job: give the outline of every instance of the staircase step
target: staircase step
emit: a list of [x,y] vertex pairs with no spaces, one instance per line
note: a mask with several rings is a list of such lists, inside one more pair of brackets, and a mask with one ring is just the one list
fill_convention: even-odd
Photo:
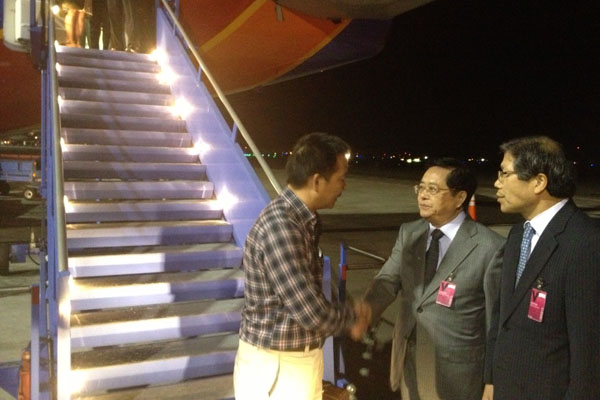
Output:
[[225,269],[221,270],[214,270],[137,275],[85,278],[74,279],[70,289],[71,301],[71,307],[73,311],[102,309],[172,303],[183,301],[211,299],[226,299],[242,297],[244,292],[244,272],[239,269]]
[[143,117],[154,118],[161,118],[172,119],[176,118],[172,107],[160,105],[132,104],[112,102],[105,102],[81,100],[62,100],[60,103],[60,113],[71,114],[103,115],[118,116]]
[[151,94],[170,94],[170,89],[168,85],[162,84],[156,78],[154,81],[148,80],[132,81],[120,79],[97,78],[74,76],[59,76],[59,86],[64,87],[78,88],[97,89],[112,90],[121,91],[140,92]]
[[63,151],[63,159],[66,161],[104,161],[127,162],[144,162],[167,163],[197,163],[199,159],[198,151],[195,147],[183,148],[173,148],[142,146],[123,146],[101,145],[88,145],[66,144],[62,147]]
[[243,298],[222,300],[209,300],[190,302],[183,302],[140,307],[130,307],[92,312],[83,312],[71,314],[71,344],[72,348],[109,346],[154,341],[176,339],[187,337],[227,332],[238,332],[241,319],[241,312],[244,302]]
[[233,377],[231,374],[198,379],[191,379],[171,385],[147,386],[124,390],[112,391],[94,396],[86,396],[78,397],[79,400],[121,400],[144,399],[196,400],[200,399],[205,400],[211,399],[216,400],[230,400],[234,398]]
[[215,200],[162,200],[158,201],[144,200],[136,201],[102,202],[87,202],[69,201],[69,209],[66,213],[66,223],[93,222],[130,221],[183,220],[221,219],[223,215],[223,209],[221,203]]
[[59,64],[64,65],[94,68],[120,70],[142,72],[158,73],[161,69],[159,65],[153,62],[146,60],[140,62],[137,58],[135,61],[129,60],[124,60],[99,58],[66,53],[62,52],[57,54],[57,60]]
[[79,79],[83,78],[88,79],[99,79],[118,80],[144,82],[150,84],[156,84],[159,80],[159,74],[152,72],[129,71],[125,70],[91,68],[87,67],[63,65],[59,64],[57,67],[57,71],[59,79],[69,79],[74,78]]
[[93,49],[76,48],[58,45],[55,51],[59,54],[65,54],[73,56],[106,60],[117,60],[134,62],[154,64],[156,63],[154,59],[150,54],[132,53],[121,51],[112,51]]
[[240,268],[243,253],[241,248],[232,243],[205,243],[192,245],[139,247],[135,247],[102,252],[97,249],[91,249],[73,250],[69,252],[69,270],[74,278],[87,277],[127,275],[183,271],[192,271],[214,269]]
[[164,221],[142,222],[122,222],[95,224],[67,224],[67,244],[69,249],[108,247],[144,246],[192,244],[215,242],[229,242],[232,238],[232,225],[223,220],[202,220],[200,221]]
[[156,180],[169,179],[192,180],[199,180],[206,179],[206,166],[198,163],[169,163],[125,162],[71,161],[64,161],[64,179],[110,179],[133,180]]
[[104,145],[127,146],[133,146],[168,147],[192,147],[191,135],[186,132],[135,131],[123,130],[88,129],[64,128],[61,131],[64,139],[67,144],[91,144]]
[[82,100],[121,103],[158,105],[169,106],[174,105],[174,98],[169,94],[155,94],[149,97],[147,93],[110,90],[75,88],[59,88],[59,94],[63,100]]
[[213,195],[214,183],[207,181],[156,181],[148,182],[140,181],[122,182],[116,181],[112,182],[108,181],[96,182],[68,181],[64,183],[64,195],[70,200],[141,200],[145,199],[149,200],[166,199],[210,199]]
[[237,334],[205,336],[175,341],[153,343],[141,345],[112,347],[96,349],[89,351],[73,353],[71,362],[72,368],[70,376],[72,381],[80,383],[79,393],[87,393],[127,387],[171,383],[204,376],[216,376],[232,372],[239,339]]
[[170,119],[164,118],[135,117],[125,116],[96,115],[82,114],[61,114],[61,126],[64,128],[85,128],[98,129],[121,130],[153,131],[168,132],[186,132],[186,123],[182,120],[174,117]]

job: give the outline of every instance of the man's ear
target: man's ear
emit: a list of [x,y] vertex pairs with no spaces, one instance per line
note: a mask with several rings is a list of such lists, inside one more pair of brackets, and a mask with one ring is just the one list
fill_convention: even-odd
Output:
[[461,208],[465,201],[467,196],[467,192],[463,190],[462,190],[457,193],[456,197],[458,205],[458,207],[456,208]]
[[534,179],[534,192],[535,194],[539,194],[546,190],[548,183],[548,179],[546,175],[542,173],[538,173],[533,179]]
[[308,187],[313,191],[317,191],[319,190],[319,186],[321,175],[317,173],[314,174],[308,178]]

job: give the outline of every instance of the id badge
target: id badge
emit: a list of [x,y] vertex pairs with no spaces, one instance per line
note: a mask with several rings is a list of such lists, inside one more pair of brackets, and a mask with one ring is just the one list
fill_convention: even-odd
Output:
[[448,281],[441,281],[437,296],[436,303],[446,307],[451,307],[456,288],[456,284],[452,282]]
[[533,320],[537,322],[542,322],[543,318],[547,292],[537,289],[533,288],[531,289],[530,306],[529,304],[528,318]]

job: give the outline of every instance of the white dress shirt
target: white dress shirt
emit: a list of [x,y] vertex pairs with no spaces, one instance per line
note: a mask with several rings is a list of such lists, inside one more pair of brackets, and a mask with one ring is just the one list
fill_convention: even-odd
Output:
[[553,218],[566,203],[567,203],[568,199],[563,199],[551,207],[536,216],[529,221],[531,225],[535,232],[532,237],[530,249],[529,255],[532,252],[543,232],[547,226]]

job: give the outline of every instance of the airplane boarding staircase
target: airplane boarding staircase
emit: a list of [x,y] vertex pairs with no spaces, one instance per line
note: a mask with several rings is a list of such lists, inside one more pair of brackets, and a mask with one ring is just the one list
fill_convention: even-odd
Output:
[[[270,199],[235,138],[238,127],[255,154],[260,154],[219,90],[214,87],[234,121],[233,129],[227,124],[201,77],[203,72],[215,84],[165,1],[157,8],[157,47],[164,50],[157,62],[151,55],[69,48],[54,43],[52,19],[49,23],[48,65],[43,73],[43,194],[47,201],[47,246],[41,251],[40,286],[32,297],[31,376],[32,398],[121,400],[132,399],[233,399],[232,369],[237,348],[244,284],[241,262],[244,242],[249,229]],[[326,379],[334,382],[332,340],[325,342]],[[330,271],[327,257],[323,279],[325,289],[330,286]],[[259,159],[270,180],[275,181],[263,160]],[[200,64],[200,69],[190,60],[190,51]]]
[[236,348],[243,294],[243,273],[240,268],[242,249],[233,236],[233,226],[223,217],[223,205],[214,194],[214,183],[207,178],[207,166],[202,164],[184,120],[173,115],[170,88],[157,80],[159,66],[144,55],[64,48],[58,48],[60,108],[63,144],[64,186],[69,270],[74,279],[70,289],[72,314],[70,323],[72,385],[83,384],[75,393],[84,394],[114,389],[180,381],[207,376],[216,376],[181,392],[189,398],[231,397],[229,380]]
[[[69,277],[57,291],[56,310],[50,310],[50,331],[56,330],[56,398],[111,399],[150,398],[212,399],[233,398],[232,371],[237,344],[244,285],[241,267],[242,249],[247,231],[269,199],[219,110],[173,32],[161,35],[164,25],[158,26],[159,44],[168,49],[169,62],[161,66],[149,55],[71,48],[55,45],[60,131],[68,270],[61,272]],[[183,96],[188,102],[189,115],[185,119],[175,111],[176,100]],[[166,70],[173,70],[178,82],[165,85],[159,75]],[[47,277],[60,286],[61,278]],[[53,296],[49,287],[46,296]]]

